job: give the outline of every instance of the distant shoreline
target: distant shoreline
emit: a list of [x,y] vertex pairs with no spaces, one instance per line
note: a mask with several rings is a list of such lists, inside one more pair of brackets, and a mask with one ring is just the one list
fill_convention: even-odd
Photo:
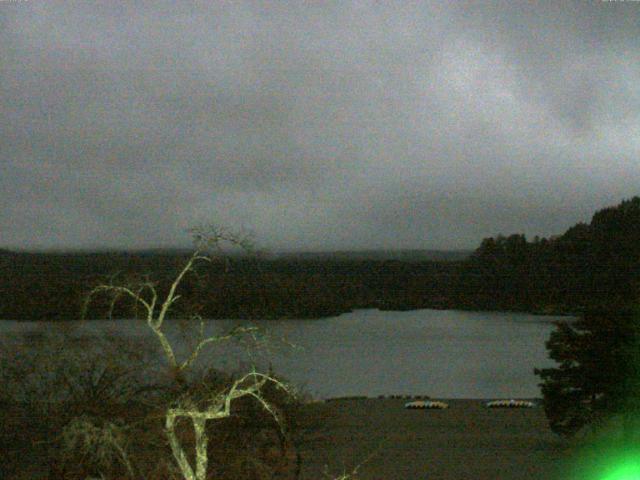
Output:
[[[319,320],[337,317],[346,314],[351,313],[357,310],[377,310],[383,312],[399,312],[423,310],[450,311],[500,313],[527,314],[537,316],[572,317],[580,317],[581,313],[577,312],[568,312],[564,310],[553,311],[545,310],[537,310],[533,311],[519,310],[475,309],[459,307],[445,308],[428,307],[396,309],[373,307],[364,307],[320,316],[294,316],[264,317],[260,318],[248,317],[237,317],[207,318],[204,320],[222,320],[271,321],[292,320],[290,321],[303,320]],[[84,321],[81,319],[57,319],[53,320],[35,319],[20,319],[0,318],[0,322],[4,321],[23,322],[79,322]],[[115,320],[120,320],[123,318],[91,318],[90,321]]]
[[[172,307],[173,316],[179,318],[195,308],[202,317],[213,319],[259,320],[318,319],[333,317],[359,309],[378,309],[382,311],[451,310],[561,316],[576,316],[592,300],[598,305],[603,302],[578,288],[559,289],[553,278],[563,278],[560,271],[542,279],[533,274],[498,274],[480,262],[449,257],[449,261],[420,258],[416,252],[377,252],[377,259],[373,253],[361,252],[362,258],[355,257],[353,252],[343,252],[344,258],[335,253],[311,253],[269,258],[230,257],[230,271],[220,264],[214,264],[201,272],[200,277],[188,276],[180,287],[181,300]],[[5,301],[0,307],[0,319],[22,321],[68,321],[80,318],[83,301],[94,284],[108,281],[109,276],[119,272],[119,281],[126,281],[127,276],[148,276],[156,281],[162,295],[187,257],[186,253],[151,251],[147,252],[75,253],[7,253],[0,256],[0,288],[5,294]],[[106,298],[96,298],[89,307],[88,318],[103,318],[109,308]],[[129,318],[131,305],[121,302],[114,312],[113,318]]]

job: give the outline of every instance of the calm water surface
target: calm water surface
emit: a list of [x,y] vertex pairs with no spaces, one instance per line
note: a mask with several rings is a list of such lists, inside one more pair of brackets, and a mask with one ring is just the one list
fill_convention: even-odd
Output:
[[[337,317],[312,320],[289,320],[260,322],[272,339],[272,351],[253,358],[262,368],[271,363],[275,371],[318,398],[353,395],[425,394],[435,398],[540,398],[539,378],[533,374],[533,369],[555,366],[555,362],[549,359],[544,345],[554,327],[553,321],[572,321],[572,318],[510,313],[421,310],[398,312],[371,310],[357,310]],[[153,346],[155,339],[142,320],[63,322],[74,326],[74,332],[99,336],[147,337]],[[201,363],[231,370],[241,369],[251,360],[238,345],[220,345],[206,351]],[[2,321],[0,325],[0,336],[10,332],[20,335],[37,330],[45,336],[60,329],[60,324],[41,322],[22,322]],[[241,322],[226,320],[211,320],[206,323],[205,333],[221,333]],[[167,323],[169,336],[180,354],[186,353],[186,346],[175,323]],[[277,340],[283,338],[299,348],[292,349]],[[163,360],[158,355],[158,366]]]

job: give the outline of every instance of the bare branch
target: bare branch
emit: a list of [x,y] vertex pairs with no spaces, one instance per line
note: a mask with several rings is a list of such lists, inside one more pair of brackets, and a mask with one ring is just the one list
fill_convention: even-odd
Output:
[[237,327],[233,329],[227,334],[218,336],[212,336],[204,339],[204,323],[201,319],[200,324],[200,330],[199,335],[200,339],[198,343],[191,353],[189,357],[184,361],[180,367],[180,371],[189,367],[197,358],[200,352],[207,344],[220,342],[229,340],[242,334],[252,334],[261,330],[257,327]]
[[224,257],[225,271],[229,270],[229,259],[224,256],[224,244],[239,248],[247,253],[254,253],[256,249],[253,233],[245,229],[234,231],[222,226],[214,224],[203,224],[187,230],[192,234],[197,250],[217,253],[219,257]]
[[200,260],[211,260],[207,257],[200,255],[200,251],[196,250],[182,270],[180,272],[172,284],[170,288],[169,292],[158,316],[154,323],[156,328],[161,328],[167,312],[169,308],[177,299],[175,296],[175,292],[178,286],[181,282],[184,276],[192,267],[195,261]]
[[[148,312],[152,312],[151,306],[148,302],[144,300],[141,295],[137,294],[127,287],[122,286],[108,285],[99,285],[92,290],[88,295],[86,305],[88,305],[93,296],[101,292],[110,293],[117,297],[121,296],[123,294],[127,295],[134,299],[134,301],[141,303],[147,310]],[[111,301],[111,306],[113,306],[115,302]]]

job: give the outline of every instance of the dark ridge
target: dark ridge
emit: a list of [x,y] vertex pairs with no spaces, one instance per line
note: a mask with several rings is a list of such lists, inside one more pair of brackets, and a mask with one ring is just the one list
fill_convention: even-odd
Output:
[[462,261],[468,259],[474,251],[470,250],[442,250],[408,249],[401,249],[399,250],[356,250],[334,251],[322,251],[278,252],[274,254],[274,258],[286,259],[307,260],[384,260],[407,261]]

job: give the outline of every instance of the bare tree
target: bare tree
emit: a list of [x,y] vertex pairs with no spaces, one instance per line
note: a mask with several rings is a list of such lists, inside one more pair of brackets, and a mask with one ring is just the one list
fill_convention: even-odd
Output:
[[86,317],[87,308],[97,294],[105,294],[110,297],[109,312],[110,317],[115,306],[121,298],[128,297],[133,301],[135,306],[143,309],[146,323],[156,337],[161,346],[169,367],[178,379],[195,361],[203,348],[209,344],[221,342],[245,334],[255,337],[260,330],[255,326],[239,326],[224,335],[204,337],[204,321],[198,313],[192,314],[190,320],[198,321],[200,325],[197,342],[185,359],[179,361],[163,329],[171,308],[181,297],[176,291],[187,273],[194,272],[197,262],[213,262],[217,256],[225,262],[225,268],[228,269],[228,259],[222,255],[224,243],[251,253],[254,249],[250,234],[233,232],[225,228],[210,225],[196,227],[189,230],[193,235],[196,249],[173,281],[165,298],[160,302],[156,282],[149,281],[148,276],[141,280],[131,280],[115,285],[113,276],[108,284],[99,284],[89,292],[83,305],[82,318]]
[[[205,347],[243,335],[249,335],[256,340],[259,329],[253,326],[237,326],[224,335],[204,336],[204,321],[199,314],[193,314],[191,319],[199,322],[199,330],[195,344],[185,358],[179,359],[163,328],[173,305],[181,298],[177,291],[186,274],[194,271],[195,265],[201,262],[211,262],[224,253],[225,245],[247,252],[255,251],[252,236],[244,231],[236,232],[214,225],[205,225],[191,229],[195,244],[195,250],[172,282],[164,299],[159,299],[158,284],[147,279],[120,284],[112,282],[98,285],[90,291],[84,304],[82,318],[85,318],[88,306],[96,295],[103,294],[110,297],[109,310],[110,316],[117,302],[124,297],[128,297],[143,310],[146,323],[158,340],[169,368],[178,383],[184,383],[186,371],[191,367]],[[217,420],[231,416],[232,402],[244,397],[253,397],[281,425],[281,420],[275,408],[267,401],[262,393],[262,388],[268,381],[289,395],[294,395],[294,391],[271,375],[259,373],[254,369],[235,381],[230,387],[216,392],[209,392],[202,398],[195,398],[188,390],[169,406],[165,415],[165,430],[173,456],[185,480],[206,480],[208,464],[208,438],[205,427],[208,420]],[[190,419],[195,435],[195,468],[190,464],[186,453],[175,432],[176,422],[181,418]],[[228,259],[222,257],[227,271],[229,266]]]

